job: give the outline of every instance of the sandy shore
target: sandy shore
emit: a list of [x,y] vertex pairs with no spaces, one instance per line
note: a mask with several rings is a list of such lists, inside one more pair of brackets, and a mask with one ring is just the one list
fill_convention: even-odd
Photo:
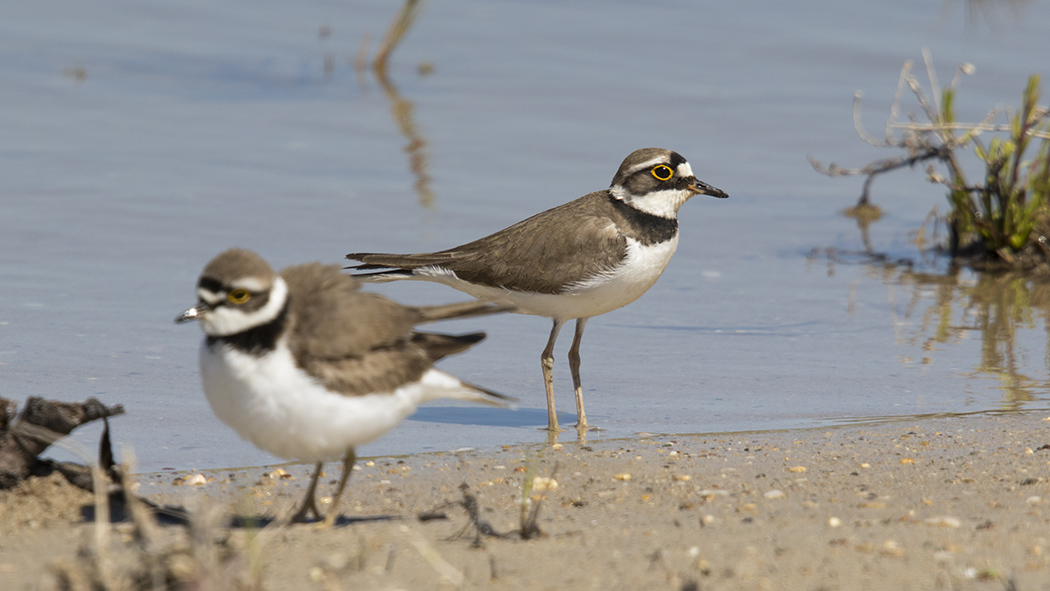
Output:
[[[155,502],[187,507],[199,524],[191,531],[180,525],[160,526],[145,537],[129,523],[115,525],[98,554],[95,527],[82,518],[93,499],[53,478],[0,494],[0,588],[13,590],[53,588],[64,578],[69,589],[101,578],[114,590],[144,574],[152,559],[171,576],[212,583],[202,588],[327,589],[970,589],[1050,590],[1050,420],[1043,413],[911,419],[888,423],[793,431],[577,441],[566,435],[557,446],[517,446],[360,461],[343,502],[339,526],[325,531],[313,525],[278,526],[269,520],[287,514],[299,500],[308,479],[308,466],[215,471],[196,478],[184,473],[140,474],[139,494]],[[538,506],[538,536],[521,539],[522,515]],[[231,514],[247,517],[230,529],[224,525]],[[332,482],[340,468],[331,463],[325,482]],[[474,499],[477,509],[468,512],[464,499]]]

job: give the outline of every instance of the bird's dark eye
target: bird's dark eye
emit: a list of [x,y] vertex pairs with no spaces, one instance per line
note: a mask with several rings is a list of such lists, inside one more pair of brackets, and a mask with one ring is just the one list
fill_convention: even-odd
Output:
[[243,304],[247,302],[251,299],[251,293],[245,289],[238,288],[231,291],[227,297],[228,301],[234,304]]
[[653,167],[650,172],[657,179],[661,181],[667,181],[673,176],[674,172],[672,168],[666,165],[661,164]]

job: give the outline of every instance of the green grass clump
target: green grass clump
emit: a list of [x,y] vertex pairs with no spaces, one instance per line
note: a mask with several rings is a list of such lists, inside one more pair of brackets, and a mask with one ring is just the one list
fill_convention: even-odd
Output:
[[[939,88],[928,52],[924,53],[933,100],[929,99],[911,70],[911,61],[904,65],[884,139],[868,136],[859,123],[860,95],[855,96],[855,123],[859,136],[873,145],[904,150],[904,155],[873,162],[860,169],[845,169],[833,164],[826,167],[815,161],[810,161],[818,171],[831,176],[867,175],[857,211],[870,208],[869,189],[875,176],[899,168],[927,162],[927,178],[947,187],[950,210],[945,218],[950,232],[947,250],[952,257],[978,269],[1038,269],[1050,273],[1050,139],[1050,109],[1040,105],[1040,77],[1030,76],[1022,95],[1020,107],[1014,110],[995,107],[979,124],[958,123],[955,108],[961,74],[972,74],[972,66],[965,64],[959,67],[951,84],[945,88]],[[928,120],[923,123],[912,113],[906,121],[898,121],[902,91],[909,87]],[[971,147],[981,169],[981,182],[970,184],[961,161],[961,154]],[[1007,122],[996,122],[1004,112]],[[947,174],[938,171],[937,162]]]
[[[984,166],[984,182],[974,186],[967,185],[962,171],[953,168],[949,194],[952,228],[960,240],[972,235],[979,237],[985,253],[1011,263],[1015,254],[1029,246],[1034,231],[1041,221],[1045,221],[1050,194],[1050,133],[1046,110],[1038,107],[1040,92],[1039,77],[1033,75],[1029,79],[1022,97],[1021,108],[1010,117],[1008,137],[992,137],[986,145],[973,134],[974,151]],[[943,103],[944,121],[951,122],[955,118],[952,109],[955,89],[947,89]],[[1034,157],[1026,158],[1033,144],[1037,144]]]

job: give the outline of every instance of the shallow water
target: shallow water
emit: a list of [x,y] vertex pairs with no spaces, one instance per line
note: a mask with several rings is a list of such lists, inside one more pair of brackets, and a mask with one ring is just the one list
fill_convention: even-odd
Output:
[[[829,2],[642,6],[633,2],[475,4],[457,1],[428,3],[392,59],[386,81],[352,66],[365,37],[371,54],[397,9],[388,2],[258,2],[145,4],[104,0],[90,4],[14,2],[0,22],[0,395],[19,400],[31,395],[124,404],[129,414],[113,422],[115,440],[133,446],[142,470],[252,465],[274,461],[235,436],[212,416],[196,382],[197,329],[171,323],[194,299],[194,281],[206,261],[228,246],[253,247],[277,266],[313,260],[338,263],[348,251],[423,251],[457,245],[608,184],[620,160],[636,147],[671,147],[689,158],[698,177],[729,192],[730,200],[695,199],[682,208],[680,250],[657,285],[633,305],[590,321],[582,350],[588,417],[608,438],[639,432],[703,432],[797,427],[891,416],[1048,408],[1047,287],[1026,280],[947,275],[938,263],[923,264],[912,237],[932,208],[947,209],[942,189],[925,183],[921,170],[897,172],[875,181],[873,197],[886,214],[866,236],[873,251],[920,262],[915,269],[865,262],[861,230],[840,212],[859,195],[860,179],[831,179],[812,172],[806,156],[854,167],[890,155],[861,142],[852,128],[852,94],[864,90],[864,124],[879,135],[905,59],[921,61],[921,48],[930,47],[942,83],[966,60],[977,67],[959,92],[959,119],[977,121],[993,104],[1016,104],[1028,74],[1046,72],[1050,5],[982,3],[990,12],[971,16],[965,2],[851,5]],[[487,330],[488,341],[441,366],[468,380],[523,399],[517,412],[436,404],[360,453],[370,455],[541,441],[546,417],[538,359],[550,326],[543,318],[510,316],[448,323],[442,331]],[[463,296],[440,286],[393,284],[379,290],[406,303],[454,302]],[[564,422],[574,421],[565,333],[557,351],[556,385]],[[74,439],[93,447],[97,429],[85,429]]]

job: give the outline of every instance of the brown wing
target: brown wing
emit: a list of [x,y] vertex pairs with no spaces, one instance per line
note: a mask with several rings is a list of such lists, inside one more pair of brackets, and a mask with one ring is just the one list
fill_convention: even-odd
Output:
[[413,327],[418,323],[501,312],[507,308],[475,301],[419,308],[403,306],[382,296],[358,291],[356,280],[340,272],[340,266],[313,263],[286,268],[281,274],[290,287],[291,350],[295,352],[296,364],[331,390],[349,395],[362,395],[374,392],[388,392],[420,378],[438,359],[465,350],[485,337],[484,332],[457,336],[414,332]]
[[310,375],[321,381],[327,389],[350,396],[359,396],[375,392],[391,392],[401,386],[418,380],[432,365],[422,349],[405,343],[394,346],[374,350],[362,355],[339,358],[323,358],[304,356],[298,358],[299,366]]
[[328,389],[348,395],[355,396],[378,392],[390,392],[401,386],[418,380],[439,358],[465,350],[485,337],[484,332],[465,335],[445,335],[426,333],[417,333],[408,338],[387,346],[376,348],[364,354],[337,358],[322,358],[306,356],[300,358],[301,367],[309,374],[320,380]]
[[358,282],[351,277],[341,273],[339,266],[311,263],[287,268],[280,273],[288,283],[292,320],[295,324],[291,333],[292,349],[314,357],[339,358],[364,354],[378,347],[386,346],[410,336],[419,315],[414,311],[382,296],[358,291]]
[[607,206],[608,192],[600,191],[543,212],[498,232],[461,246],[438,252],[408,255],[365,253],[355,253],[346,256],[366,264],[355,268],[364,270],[382,268],[411,269],[432,265],[449,269],[462,279],[478,284],[515,290],[554,294],[562,292],[569,284],[613,268],[625,253],[626,239],[618,233]]

